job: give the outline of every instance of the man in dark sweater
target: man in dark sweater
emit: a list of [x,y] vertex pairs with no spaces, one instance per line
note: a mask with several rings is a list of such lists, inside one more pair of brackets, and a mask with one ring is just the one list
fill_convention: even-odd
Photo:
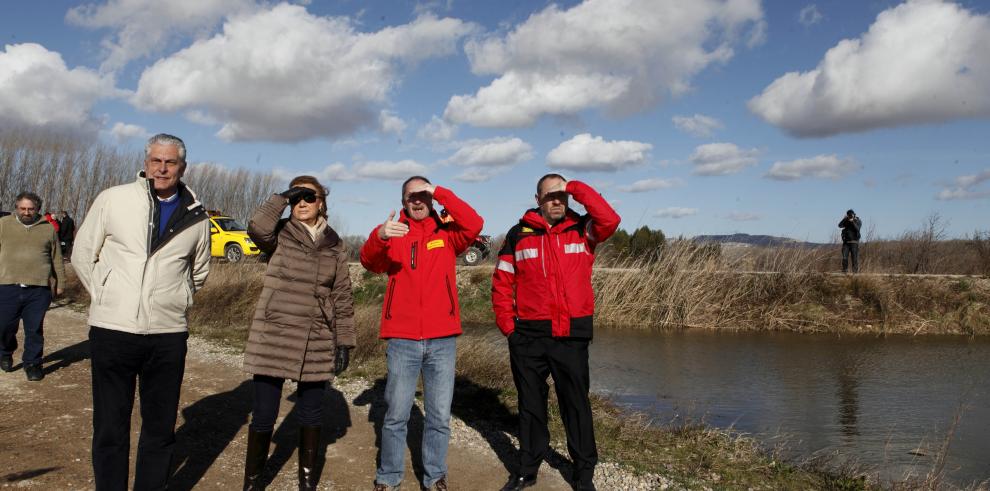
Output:
[[846,216],[839,222],[838,227],[842,229],[841,235],[842,243],[842,272],[847,274],[850,256],[852,261],[852,269],[854,273],[858,273],[859,269],[858,260],[858,243],[861,236],[860,232],[862,225],[860,218],[855,215],[854,211],[851,209],[846,212]]
[[6,372],[14,371],[12,354],[17,348],[16,332],[20,322],[24,325],[24,349],[22,356],[25,373],[29,381],[38,381],[45,377],[41,366],[43,347],[43,321],[52,299],[50,279],[55,278],[55,294],[62,294],[65,276],[61,253],[55,230],[39,213],[43,201],[35,193],[23,192],[15,200],[15,214],[0,218],[0,369]]

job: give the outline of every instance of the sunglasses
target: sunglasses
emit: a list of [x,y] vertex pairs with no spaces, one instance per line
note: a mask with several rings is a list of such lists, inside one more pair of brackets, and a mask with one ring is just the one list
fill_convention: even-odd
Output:
[[290,206],[294,206],[300,202],[300,201],[304,201],[311,204],[316,202],[319,196],[312,194],[307,194],[300,197],[295,197],[290,200]]

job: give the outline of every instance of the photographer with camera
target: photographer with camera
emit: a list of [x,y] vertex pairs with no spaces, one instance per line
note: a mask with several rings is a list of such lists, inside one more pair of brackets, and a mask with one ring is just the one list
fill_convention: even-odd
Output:
[[849,260],[851,256],[853,274],[859,272],[858,257],[858,243],[861,236],[860,231],[863,223],[851,208],[839,223],[838,227],[842,229],[841,235],[842,243],[842,273],[848,273]]

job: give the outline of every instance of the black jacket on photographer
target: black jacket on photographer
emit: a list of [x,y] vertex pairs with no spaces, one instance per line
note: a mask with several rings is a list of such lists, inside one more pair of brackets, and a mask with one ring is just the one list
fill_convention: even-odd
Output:
[[839,222],[838,227],[842,228],[841,237],[843,243],[858,243],[861,237],[860,231],[862,224],[860,218],[854,215],[855,216],[846,216]]

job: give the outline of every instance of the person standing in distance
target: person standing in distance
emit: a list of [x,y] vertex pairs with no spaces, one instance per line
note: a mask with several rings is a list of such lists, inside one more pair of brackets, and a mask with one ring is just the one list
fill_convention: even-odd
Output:
[[848,273],[849,261],[851,259],[853,273],[859,273],[858,254],[858,243],[861,237],[860,231],[863,223],[851,208],[839,223],[838,226],[842,230],[841,234],[842,246],[842,273]]
[[[412,176],[402,184],[402,210],[397,221],[394,210],[385,222],[373,230],[361,250],[360,259],[363,266],[373,273],[388,273],[388,283],[382,311],[380,337],[387,340],[387,379],[385,393],[387,408],[382,428],[380,460],[373,489],[380,491],[398,488],[403,478],[407,427],[419,376],[423,378],[425,413],[422,447],[423,473],[422,486],[430,490],[444,491],[448,489],[446,459],[450,436],[449,424],[455,376],[456,338],[461,332],[455,265],[457,255],[466,250],[482,230],[483,220],[470,206],[448,189],[433,185],[424,176]],[[433,208],[434,199],[453,216],[453,222],[443,223]]]
[[[62,295],[64,289],[65,271],[55,229],[39,213],[43,201],[36,193],[22,192],[15,198],[15,215],[0,218],[0,369],[6,372],[13,372],[13,354],[17,347],[16,333],[19,323],[24,322],[24,348],[22,358],[25,375],[29,381],[41,381],[44,377],[42,361],[44,339],[43,328],[45,315],[54,296]],[[52,279],[55,287],[50,287]]]
[[[615,233],[621,218],[602,196],[588,185],[578,181],[566,181],[560,174],[546,174],[537,183],[536,208],[528,210],[517,224],[507,232],[493,277],[492,301],[498,327],[508,339],[511,369],[518,395],[520,448],[518,470],[503,487],[503,491],[515,491],[535,485],[539,468],[549,449],[550,436],[547,424],[548,376],[553,378],[567,439],[568,452],[573,464],[573,483],[577,490],[594,490],[593,477],[598,458],[589,395],[590,385],[588,347],[593,335],[594,294],[591,281],[595,248]],[[585,207],[587,214],[579,215],[568,207],[570,196]]]
[[92,297],[89,312],[93,399],[93,462],[96,490],[125,490],[128,484],[130,424],[136,386],[140,394],[141,429],[138,445],[133,490],[167,489],[175,437],[174,431],[185,362],[188,333],[187,312],[193,302],[193,294],[203,286],[209,272],[210,250],[209,220],[205,210],[193,192],[180,180],[186,168],[186,148],[181,139],[171,135],[157,134],[146,143],[144,167],[135,182],[106,189],[97,196],[79,227],[71,260],[80,281]]

